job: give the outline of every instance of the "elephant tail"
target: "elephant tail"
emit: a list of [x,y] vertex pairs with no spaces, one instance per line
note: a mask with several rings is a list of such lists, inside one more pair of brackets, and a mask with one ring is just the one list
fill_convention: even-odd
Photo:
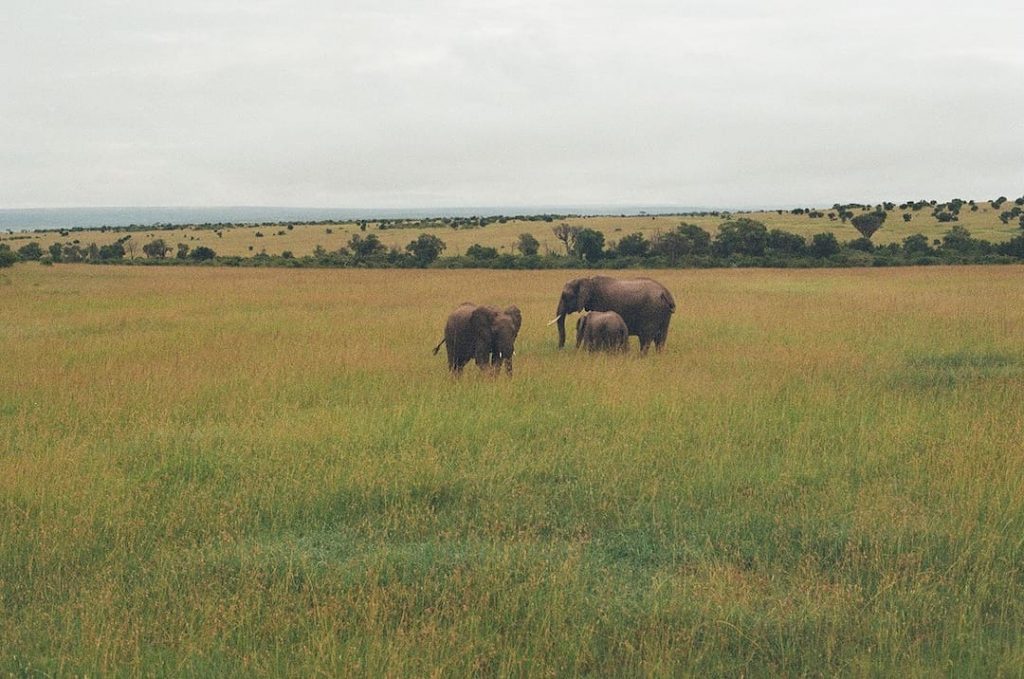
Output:
[[436,355],[439,351],[442,345],[446,342],[446,338],[444,338],[435,346],[432,352],[433,355]]
[[669,310],[669,313],[674,313],[676,309],[676,305],[672,296],[668,291],[664,291],[661,295],[662,300],[667,306]]

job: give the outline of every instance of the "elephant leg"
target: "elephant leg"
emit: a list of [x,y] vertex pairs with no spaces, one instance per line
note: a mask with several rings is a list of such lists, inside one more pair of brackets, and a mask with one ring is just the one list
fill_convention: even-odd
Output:
[[639,336],[640,352],[641,355],[646,355],[647,352],[651,343],[651,338],[645,335],[641,335],[643,336]]

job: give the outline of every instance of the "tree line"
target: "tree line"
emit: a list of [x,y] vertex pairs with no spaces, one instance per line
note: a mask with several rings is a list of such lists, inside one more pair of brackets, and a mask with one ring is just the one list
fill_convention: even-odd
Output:
[[496,268],[519,269],[568,268],[656,268],[880,266],[921,265],[947,263],[1009,263],[1024,260],[1024,232],[1000,244],[974,238],[966,228],[956,223],[938,240],[919,234],[908,236],[902,242],[877,245],[871,239],[888,218],[886,209],[874,209],[847,217],[861,237],[841,243],[831,231],[815,234],[809,238],[779,229],[768,229],[762,222],[742,216],[722,223],[715,235],[687,221],[649,237],[639,231],[608,242],[601,231],[560,223],[550,228],[562,251],[540,253],[540,242],[530,232],[519,235],[513,252],[503,253],[494,247],[474,243],[463,254],[443,256],[448,246],[438,235],[423,233],[402,248],[385,246],[375,233],[355,233],[345,246],[331,251],[318,245],[312,254],[299,257],[287,250],[280,255],[220,256],[211,248],[180,243],[173,247],[158,237],[138,247],[128,234],[111,244],[53,243],[45,252],[38,243],[30,243],[14,251],[0,244],[0,265],[21,260],[37,260],[47,264],[62,262],[123,263],[143,265],[202,264],[241,266],[417,268]]

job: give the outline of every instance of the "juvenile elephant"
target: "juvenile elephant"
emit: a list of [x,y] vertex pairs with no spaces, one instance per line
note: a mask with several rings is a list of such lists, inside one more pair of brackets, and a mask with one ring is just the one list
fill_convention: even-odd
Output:
[[576,349],[582,344],[587,351],[598,351],[623,352],[628,351],[628,329],[621,316],[612,310],[607,312],[588,312],[581,315],[577,321],[576,336]]
[[652,341],[658,351],[662,349],[667,338],[669,324],[676,307],[672,294],[659,283],[649,278],[620,279],[604,276],[572,279],[563,287],[555,318],[549,324],[558,322],[559,348],[565,345],[565,315],[579,311],[615,311],[621,316],[627,327],[629,335],[638,335],[641,353],[646,353]]
[[514,344],[522,322],[521,311],[513,305],[503,310],[489,305],[479,306],[465,301],[448,316],[443,338],[433,351],[436,356],[442,344],[446,345],[449,369],[456,374],[460,374],[463,368],[472,359],[482,369],[488,369],[496,373],[504,366],[508,374],[512,374],[512,358],[514,354]]

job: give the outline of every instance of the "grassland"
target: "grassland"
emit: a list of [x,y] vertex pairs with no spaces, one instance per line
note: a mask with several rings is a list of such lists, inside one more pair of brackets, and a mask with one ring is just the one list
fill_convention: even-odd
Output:
[[[665,353],[641,359],[559,353],[549,319],[567,272],[387,271],[41,266],[20,264],[0,276],[0,674],[443,676],[462,675],[1016,675],[1024,665],[1024,280],[1019,267],[806,271],[653,271],[680,303]],[[449,309],[465,299],[521,306],[524,315],[514,379],[447,378],[442,358],[429,355]]]
[[[631,233],[640,232],[649,238],[658,232],[674,229],[682,221],[696,224],[714,235],[724,218],[712,216],[659,216],[603,216],[573,217],[551,223],[527,220],[491,224],[479,229],[411,228],[378,230],[378,223],[368,222],[367,231],[375,234],[388,246],[403,248],[421,233],[437,234],[447,245],[446,255],[464,254],[467,248],[476,243],[512,253],[520,233],[532,233],[541,244],[541,251],[563,252],[563,245],[551,234],[551,227],[561,222],[602,231],[609,243]],[[262,252],[275,256],[289,250],[297,257],[311,254],[318,245],[332,252],[347,245],[352,235],[361,233],[357,223],[338,224],[295,225],[290,230],[284,226],[237,226],[220,230],[220,236],[212,230],[188,227],[137,232],[131,236],[136,246],[135,256],[144,257],[140,246],[154,238],[161,238],[171,245],[183,243],[191,247],[206,246],[225,256],[251,256]],[[743,213],[763,223],[770,229],[780,229],[807,237],[824,232],[833,232],[840,241],[854,240],[860,235],[849,223],[774,211]],[[940,239],[954,224],[938,222],[929,210],[909,211],[913,220],[904,223],[901,209],[890,211],[886,225],[872,237],[876,244],[901,242],[909,235],[922,233],[932,239]],[[958,224],[967,228],[974,237],[992,242],[1001,242],[1021,233],[1018,223],[1001,224],[999,215],[1007,206],[995,210],[986,202],[978,201],[978,211],[961,210]],[[77,239],[84,245],[94,242],[100,246],[114,242],[125,234],[115,231],[87,230],[62,236],[57,232],[0,234],[0,241],[16,249],[33,240],[45,248],[55,242],[70,242]]]

